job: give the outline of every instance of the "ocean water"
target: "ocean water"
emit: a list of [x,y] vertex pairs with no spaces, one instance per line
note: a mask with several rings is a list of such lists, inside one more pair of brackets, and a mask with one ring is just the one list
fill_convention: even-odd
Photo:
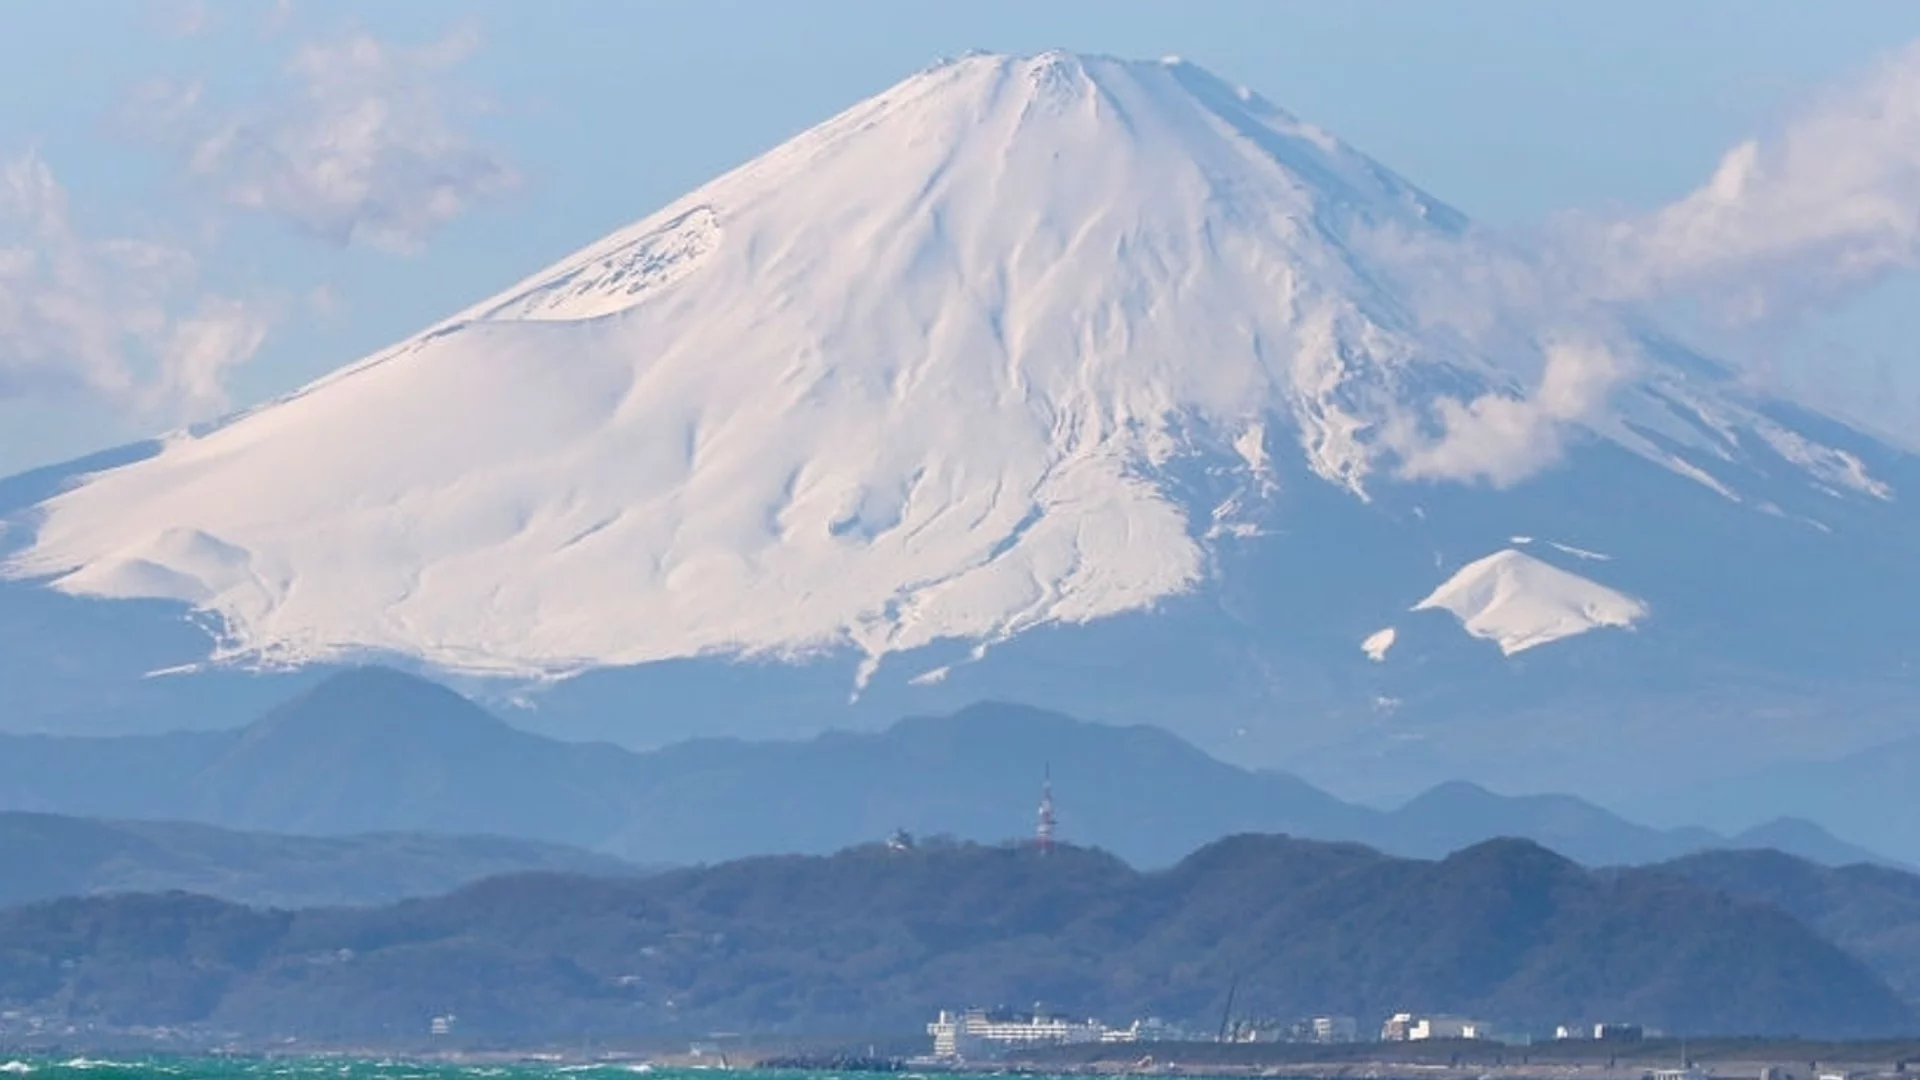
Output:
[[[578,1065],[527,1063],[474,1065],[391,1060],[232,1058],[14,1058],[0,1055],[0,1080],[264,1080],[638,1080],[713,1080],[713,1070],[614,1064]],[[728,1080],[770,1080],[797,1077],[798,1073],[730,1069]],[[874,1080],[875,1073],[805,1073],[809,1080]]]

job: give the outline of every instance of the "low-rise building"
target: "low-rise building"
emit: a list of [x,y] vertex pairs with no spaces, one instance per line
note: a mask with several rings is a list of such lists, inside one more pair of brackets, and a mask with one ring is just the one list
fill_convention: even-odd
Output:
[[1358,1030],[1357,1021],[1352,1016],[1323,1016],[1312,1018],[1310,1022],[1310,1036],[1313,1042],[1324,1044],[1344,1044],[1358,1041]]
[[927,1031],[933,1040],[933,1056],[944,1059],[960,1059],[998,1056],[1012,1050],[1042,1046],[1105,1042],[1127,1042],[1139,1039],[1140,1025],[1116,1030],[1092,1019],[1082,1021],[1035,1013],[1019,1014],[981,1009],[973,1009],[958,1013],[942,1010],[935,1021],[927,1025]]
[[1466,1039],[1473,1040],[1491,1038],[1490,1027],[1483,1022],[1460,1017],[1446,1016],[1432,1016],[1415,1018],[1406,1035],[1407,1041],[1421,1041],[1439,1039]]

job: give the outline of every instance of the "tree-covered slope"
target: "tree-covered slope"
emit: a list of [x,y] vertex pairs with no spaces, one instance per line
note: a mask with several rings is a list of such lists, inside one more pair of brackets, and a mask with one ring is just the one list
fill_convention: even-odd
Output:
[[1438,862],[1395,859],[1360,847],[1248,835],[1211,845],[1168,870],[1143,874],[1097,851],[937,845],[905,853],[872,846],[825,857],[766,857],[632,881],[534,873],[489,880],[443,897],[376,909],[259,912],[176,894],[66,900],[0,912],[0,1005],[120,1024],[193,1024],[266,1036],[353,1039],[416,1034],[434,1014],[456,1012],[466,1032],[510,1039],[590,1032],[910,1032],[936,1008],[1033,1002],[1113,1020],[1143,1014],[1211,1022],[1236,979],[1242,1010],[1279,1016],[1331,1011],[1371,1017],[1402,1009],[1467,1012],[1524,1030],[1580,1018],[1630,1019],[1676,1031],[1848,1036],[1912,1030],[1913,1012],[1863,964],[1780,911],[1653,871],[1589,872],[1526,841],[1491,841]]

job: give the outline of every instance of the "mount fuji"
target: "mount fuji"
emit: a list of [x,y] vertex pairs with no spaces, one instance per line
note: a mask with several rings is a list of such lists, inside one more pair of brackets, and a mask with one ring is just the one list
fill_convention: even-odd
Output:
[[228,725],[321,669],[378,657],[523,705],[526,726],[647,746],[696,733],[793,734],[1002,697],[1100,719],[1159,723],[1241,763],[1280,764],[1352,795],[1386,794],[1457,777],[1700,813],[1700,791],[1787,760],[1836,757],[1911,733],[1916,705],[1920,459],[1843,423],[1768,395],[1622,306],[1558,300],[1435,310],[1433,280],[1468,282],[1502,251],[1461,214],[1321,130],[1191,65],[1050,54],[966,57],[929,68],[507,290],[300,390],[214,425],[2,483],[1,724],[18,729]]

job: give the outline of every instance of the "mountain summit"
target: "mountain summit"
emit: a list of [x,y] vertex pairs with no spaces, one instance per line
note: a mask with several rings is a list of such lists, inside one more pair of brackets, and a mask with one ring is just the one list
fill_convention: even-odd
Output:
[[[1727,372],[1613,312],[1501,317],[1495,334],[1469,333],[1429,316],[1418,279],[1472,271],[1466,218],[1324,132],[1189,64],[1053,54],[966,57],[925,70],[533,277],[395,346],[207,432],[183,434],[38,504],[7,572],[75,596],[172,600],[212,616],[222,657],[275,667],[392,654],[444,671],[550,678],[592,669],[743,656],[849,665],[839,683],[937,708],[963,696],[1014,698],[1116,719],[1157,719],[1260,760],[1336,746],[1401,747],[1426,719],[1503,717],[1587,686],[1614,699],[1651,679],[1680,696],[1755,671],[1818,703],[1841,669],[1908,701],[1914,569],[1895,555],[1920,535],[1898,497],[1920,480],[1914,461],[1838,424],[1746,392]],[[1459,747],[1512,744],[1505,728],[1460,738]],[[1430,779],[1474,772],[1436,759]]]
[[724,651],[799,653],[851,643],[871,658],[944,639],[991,640],[1046,622],[1078,622],[1144,607],[1197,584],[1207,561],[1196,523],[1158,478],[1206,432],[1236,453],[1255,492],[1284,418],[1317,474],[1359,492],[1370,468],[1360,401],[1401,378],[1412,348],[1341,237],[1359,222],[1453,228],[1460,217],[1312,127],[1183,63],[1125,63],[1052,53],[1030,58],[968,57],[924,72],[494,298],[309,388],[54,501],[21,570],[62,574],[59,588],[92,595],[172,597],[219,613],[233,651],[303,662],[368,648],[418,656],[440,667],[536,674]]

